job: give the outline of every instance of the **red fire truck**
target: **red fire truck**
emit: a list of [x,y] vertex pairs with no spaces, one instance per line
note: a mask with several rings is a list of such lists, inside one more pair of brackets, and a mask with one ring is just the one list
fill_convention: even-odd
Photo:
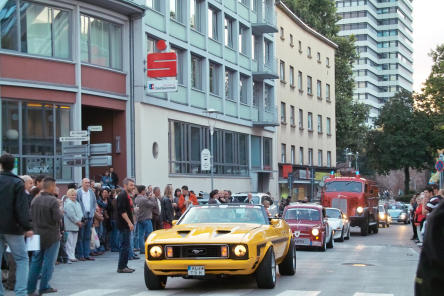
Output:
[[321,195],[321,202],[324,207],[331,207],[341,209],[350,219],[351,226],[359,226],[361,230],[361,235],[365,236],[371,232],[378,233],[378,204],[379,198],[378,193],[378,189],[375,182],[367,179],[361,178],[357,172],[356,176],[348,177],[336,177],[333,175],[326,179]]

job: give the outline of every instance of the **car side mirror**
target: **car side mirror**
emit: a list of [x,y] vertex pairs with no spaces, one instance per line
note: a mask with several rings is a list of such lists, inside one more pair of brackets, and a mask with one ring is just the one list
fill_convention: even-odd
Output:
[[177,224],[178,220],[172,220],[172,226],[175,226]]
[[270,222],[271,225],[277,227],[275,226],[279,225],[280,221],[281,220],[276,218],[272,218],[271,217]]

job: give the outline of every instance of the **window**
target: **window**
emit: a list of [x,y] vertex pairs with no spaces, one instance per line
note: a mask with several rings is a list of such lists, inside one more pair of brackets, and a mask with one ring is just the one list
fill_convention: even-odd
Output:
[[210,61],[209,66],[209,92],[215,95],[220,96],[220,89],[219,85],[220,77],[219,79],[221,66],[220,65]]
[[299,128],[302,129],[303,129],[303,110],[301,109],[299,109]]
[[328,84],[326,84],[326,100],[329,101],[330,101],[330,85]]
[[261,168],[261,162],[262,164],[261,157],[262,152],[261,143],[261,137],[257,136],[251,136],[251,164],[252,168]]
[[84,15],[81,15],[81,30],[80,34],[81,44],[81,58],[82,62],[118,69],[122,69],[122,26],[96,18]]
[[327,167],[332,167],[331,158],[331,151],[327,151]]
[[310,112],[308,112],[308,130],[311,131],[313,130],[313,120],[312,113]]
[[185,84],[184,77],[185,62],[186,52],[185,50],[172,46],[171,47],[171,51],[175,52],[177,57],[177,76],[178,84],[183,85]]
[[322,99],[322,84],[320,80],[317,80],[317,97],[318,99]]
[[234,28],[233,23],[234,25],[234,20],[227,16],[225,16],[224,24],[225,40],[225,46],[232,48],[234,48],[234,40],[233,36],[234,32]]
[[280,63],[280,80],[283,82],[285,82],[285,62],[281,60]]
[[295,126],[295,108],[294,106],[290,106],[290,124],[291,126]]
[[286,104],[283,102],[281,102],[281,122],[282,124],[286,124]]
[[265,66],[269,67],[269,66],[272,62],[274,58],[273,55],[273,43],[267,40],[264,40],[264,62]]
[[248,104],[248,91],[249,81],[249,77],[244,75],[240,74],[240,80],[239,89],[240,95],[239,93],[240,102],[244,104]]
[[191,57],[191,86],[196,89],[202,90],[203,89],[202,80],[202,69],[203,59],[200,57],[192,54]]
[[293,145],[291,145],[291,164],[295,164],[296,163],[295,154],[295,146]]
[[225,69],[225,98],[229,100],[235,100],[234,93],[234,79],[235,73],[233,70],[226,68]]
[[[17,1],[14,0],[4,1],[0,4],[0,48],[18,51],[30,54],[68,59],[71,59],[71,12],[69,11],[38,4],[26,2],[22,2],[19,10],[17,7]],[[19,25],[17,19],[21,20]]]
[[327,117],[326,122],[326,127],[327,135],[331,135],[331,118]]
[[191,0],[190,3],[190,27],[198,31],[201,31],[201,13],[202,5],[201,0]]
[[184,4],[186,4],[181,0],[170,0],[170,17],[175,20],[182,23],[184,22],[184,12],[185,8]]
[[264,91],[264,109],[269,112],[274,107],[273,88],[272,86],[266,85],[265,84]]
[[299,164],[302,165],[304,164],[304,149],[305,148],[301,147],[299,149]]
[[158,52],[158,50],[156,46],[156,42],[159,41],[149,36],[147,38],[147,53],[151,53]]
[[264,145],[263,154],[263,169],[266,170],[271,170],[272,168],[272,159],[273,161],[272,154],[272,140],[273,139],[264,137],[263,140],[263,147]]
[[161,9],[160,0],[146,0],[146,6],[155,10],[160,11]]
[[281,161],[282,163],[286,163],[286,144],[281,144]]
[[320,63],[321,63],[321,56],[320,52],[317,52],[317,62]]
[[301,54],[302,52],[302,42],[300,41],[298,41],[298,50]]
[[314,149],[310,148],[308,150],[308,162],[310,163],[308,163],[311,167],[313,164],[313,150]]
[[289,80],[290,84],[291,87],[295,87],[294,74],[294,70],[293,66],[290,66]]
[[311,47],[307,47],[307,57],[311,58],[312,57],[311,52]]
[[318,133],[322,133],[323,132],[322,119],[322,115],[318,115],[317,118],[317,129]]
[[215,9],[213,7],[209,6],[208,9],[208,37],[213,39],[216,40],[220,41],[219,32],[218,33],[219,23],[219,18],[218,16],[219,12]]
[[326,59],[326,65],[329,69],[330,65],[330,60],[328,56]]
[[250,36],[248,28],[244,26],[241,24],[239,24],[239,41],[238,39],[239,45],[239,52],[240,52],[245,55],[248,55],[248,45],[249,41],[248,40],[248,36]]
[[311,76],[307,76],[307,94],[309,95],[313,95],[312,92],[312,78]]
[[292,34],[290,34],[290,46],[293,47],[294,47],[294,38]]
[[[209,171],[201,171],[200,160],[201,149],[210,148],[210,135],[209,128],[207,127],[176,121],[169,121],[169,161],[170,165],[169,169],[170,173],[177,174],[209,174]],[[214,173],[218,175],[248,175],[248,152],[249,150],[248,135],[243,134],[230,131],[216,129],[213,136],[214,146],[213,144],[214,169]]]
[[253,81],[253,92],[252,103],[254,107],[258,107],[258,101],[261,96],[262,98],[262,92],[261,83],[258,83]]
[[303,91],[303,79],[302,72],[300,71],[298,71],[298,87],[299,91]]
[[323,166],[323,152],[322,150],[318,150],[318,166]]
[[280,37],[283,41],[285,38],[284,28],[282,27],[280,27]]

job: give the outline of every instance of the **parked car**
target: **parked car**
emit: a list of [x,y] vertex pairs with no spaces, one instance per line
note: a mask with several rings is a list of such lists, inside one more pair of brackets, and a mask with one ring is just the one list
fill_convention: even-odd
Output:
[[403,204],[397,203],[398,204],[393,204],[389,206],[388,211],[392,219],[392,223],[396,222],[400,223],[409,224],[410,222],[410,216],[408,212],[408,210]]
[[[269,211],[272,217],[276,217],[278,213],[278,208],[275,201],[268,195],[265,193],[252,193],[252,199],[254,204],[257,205],[261,205],[265,199],[266,200],[270,202],[270,204]],[[247,203],[248,199],[248,193],[237,193],[232,195],[232,203]]]
[[390,225],[391,219],[390,219],[391,217],[386,208],[384,205],[380,204],[378,207],[379,213],[379,224],[383,227],[389,227]]
[[346,239],[350,239],[350,224],[348,221],[348,219],[344,219],[344,215],[342,211],[336,208],[327,208],[325,209],[328,219],[328,223],[333,230],[333,239],[337,241],[342,242]]
[[201,205],[205,205],[208,204],[209,200],[209,193],[201,192],[200,191],[199,196],[197,196],[198,203]]
[[270,289],[274,287],[276,283],[277,265],[279,269],[279,274],[293,276],[296,271],[296,251],[291,229],[283,219],[269,219],[263,206],[257,205],[219,204],[200,206],[189,207],[178,221],[173,221],[173,228],[152,232],[146,241],[145,250],[144,278],[147,288],[151,290],[165,289],[168,277],[178,277],[204,279],[231,276],[255,276],[258,287]]
[[297,247],[315,248],[324,251],[328,248],[333,248],[334,246],[333,231],[327,221],[327,217],[324,209],[320,205],[314,204],[309,204],[295,203],[288,206],[284,209],[283,217],[287,222],[292,230],[295,243]]

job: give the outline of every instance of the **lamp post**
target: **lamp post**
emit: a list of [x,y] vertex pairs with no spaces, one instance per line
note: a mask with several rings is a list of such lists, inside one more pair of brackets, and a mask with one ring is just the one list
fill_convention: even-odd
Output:
[[215,190],[214,189],[214,158],[213,153],[214,149],[213,144],[214,146],[214,129],[217,121],[217,117],[218,111],[214,109],[209,109],[205,111],[202,112],[206,115],[208,119],[208,123],[210,131],[210,150],[211,154],[210,159],[210,166],[211,186],[211,191]]
[[346,161],[348,162],[348,166],[351,167],[351,160],[349,163],[348,158],[350,156],[355,156],[355,170],[358,171],[359,171],[358,162],[359,156],[359,152],[357,152],[353,153],[350,148],[346,148],[345,151]]

